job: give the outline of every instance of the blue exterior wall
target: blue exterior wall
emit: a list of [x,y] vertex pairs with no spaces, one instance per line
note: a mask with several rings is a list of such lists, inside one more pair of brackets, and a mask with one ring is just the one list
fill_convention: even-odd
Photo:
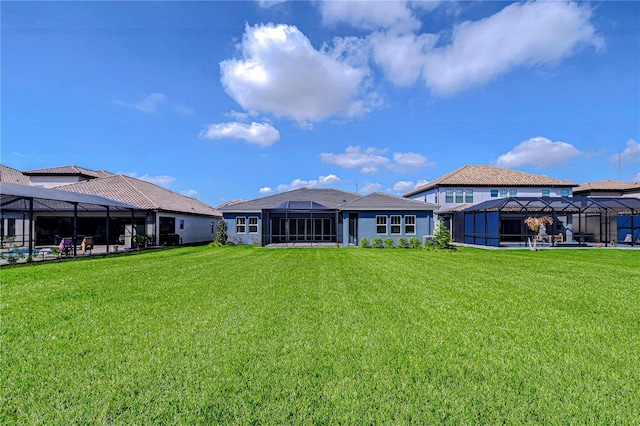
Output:
[[[227,223],[228,241],[238,244],[255,244],[260,245],[262,238],[262,218],[260,213],[224,213],[223,218]],[[245,217],[245,233],[236,233],[236,217]],[[258,217],[258,233],[249,233],[249,217]]]
[[[349,242],[349,213],[358,213],[357,245],[362,238],[367,238],[370,242],[377,237],[384,239],[391,237],[396,245],[399,238],[403,238],[408,239],[412,237],[417,237],[422,242],[423,236],[433,235],[433,211],[359,211],[355,212],[343,211],[343,226],[342,243]],[[405,234],[405,216],[416,216],[416,230],[415,234]],[[401,216],[401,234],[391,234],[391,216],[397,216]],[[377,216],[387,216],[387,232],[384,234],[377,234]]]

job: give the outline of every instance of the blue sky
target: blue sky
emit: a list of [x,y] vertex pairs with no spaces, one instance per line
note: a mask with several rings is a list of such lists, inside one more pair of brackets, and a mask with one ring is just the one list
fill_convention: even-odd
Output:
[[1,164],[24,170],[72,164],[131,175],[197,198],[213,206],[232,199],[250,199],[303,186],[340,188],[363,193],[377,191],[401,194],[466,164],[493,165],[581,182],[609,179],[640,180],[640,3],[635,1],[570,2],[320,1],[79,2],[1,2],[1,120]]

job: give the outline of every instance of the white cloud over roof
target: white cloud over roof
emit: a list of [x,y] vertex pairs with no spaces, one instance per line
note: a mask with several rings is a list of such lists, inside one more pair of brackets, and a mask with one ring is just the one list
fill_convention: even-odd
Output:
[[579,156],[583,153],[569,143],[563,142],[554,142],[544,137],[534,137],[519,144],[510,151],[498,157],[495,165],[508,168],[515,168],[530,165],[540,169],[554,166],[566,163],[573,158]]
[[258,123],[254,122],[250,125],[237,122],[228,122],[224,123],[212,124],[200,133],[200,137],[210,139],[226,139],[231,138],[236,139],[240,139],[252,144],[256,144],[262,147],[270,146],[280,140],[280,132],[268,123]]
[[626,144],[626,148],[621,152],[611,156],[609,159],[612,162],[620,162],[626,165],[631,164],[636,164],[640,163],[640,143],[632,139],[629,139]]
[[[340,178],[334,174],[330,174],[326,176],[320,176],[316,179],[306,180],[298,178],[293,180],[289,183],[283,184],[278,185],[276,189],[278,192],[288,191],[301,188],[318,188],[328,186],[335,185],[341,182]],[[260,193],[269,193],[273,191],[270,187],[260,188]]]
[[352,116],[366,112],[368,108],[360,94],[361,86],[367,74],[367,69],[353,67],[335,58],[327,52],[315,49],[307,37],[294,26],[266,24],[247,27],[239,48],[242,58],[227,60],[220,62],[221,80],[226,92],[239,104],[250,113],[271,114],[278,117],[288,117],[300,123],[319,121],[335,115],[342,116]]
[[435,163],[430,161],[426,157],[421,154],[412,152],[400,153],[394,153],[391,159],[385,155],[388,149],[381,149],[370,147],[363,150],[360,146],[348,146],[343,153],[321,153],[320,156],[323,162],[350,169],[355,168],[360,168],[360,172],[364,174],[375,174],[383,167],[396,172],[405,173],[417,170],[426,167],[435,165]]

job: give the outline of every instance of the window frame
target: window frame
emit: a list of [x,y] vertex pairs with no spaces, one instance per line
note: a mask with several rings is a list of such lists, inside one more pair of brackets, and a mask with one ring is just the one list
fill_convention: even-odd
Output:
[[[400,215],[391,215],[390,218],[390,234],[393,235],[400,235],[402,232],[402,216]],[[397,232],[394,232],[394,227],[396,227]],[[397,220],[398,223],[394,223],[394,219]]]
[[493,198],[497,198],[499,195],[499,190],[497,189],[491,189],[490,192],[490,197]]
[[452,189],[448,189],[446,190],[445,191],[445,203],[453,203],[454,197],[454,192]]
[[[246,217],[242,216],[238,216],[235,220],[236,222],[235,231],[236,229],[236,234],[246,234],[247,226],[246,221]],[[240,231],[240,228],[242,228],[242,231]]]
[[[259,221],[257,216],[249,216],[248,218],[247,225],[248,233],[251,234],[258,234],[259,232]],[[252,231],[252,227],[254,227],[255,225],[255,231]],[[255,223],[252,223],[252,220],[255,220]]]
[[508,191],[509,197],[517,197],[517,191],[518,193],[517,189],[509,189]]
[[571,196],[571,190],[567,188],[561,188],[560,192],[560,196],[564,197],[568,197]]
[[[404,234],[407,235],[416,235],[416,216],[414,215],[407,215],[405,216],[404,227]],[[413,232],[409,231],[410,226],[411,228],[412,226],[413,230]],[[412,223],[409,222],[410,217],[412,219]]]
[[549,189],[542,189],[541,194],[541,196],[545,197],[549,197],[551,194],[551,190]]
[[455,203],[463,203],[464,197],[464,190],[462,189],[456,189],[455,192]]
[[464,195],[465,203],[473,203],[474,192],[473,189],[466,189]]
[[[388,223],[387,216],[385,215],[376,215],[376,234],[379,235],[387,235],[388,233]],[[384,232],[380,232],[380,230],[383,225],[384,227]],[[381,219],[383,219],[384,223],[381,223]]]
[[500,198],[504,198],[508,196],[508,189],[504,188],[500,188],[502,189],[499,189],[499,196]]

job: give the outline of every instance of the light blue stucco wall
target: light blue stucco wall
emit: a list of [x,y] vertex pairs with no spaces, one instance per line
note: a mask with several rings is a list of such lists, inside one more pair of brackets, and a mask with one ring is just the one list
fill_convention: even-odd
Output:
[[[228,241],[238,244],[255,244],[260,245],[262,241],[262,218],[260,213],[224,213],[223,217],[227,224]],[[245,233],[236,233],[236,217],[245,217]],[[258,217],[258,228],[257,233],[249,233],[249,217]]]
[[[388,238],[392,238],[397,245],[398,239],[402,237],[406,239],[413,237],[417,237],[422,242],[423,237],[429,235],[433,235],[433,211],[366,211],[350,212],[346,211],[341,214],[343,214],[343,236],[342,241],[345,245],[349,240],[349,213],[358,213],[357,245],[363,238],[367,238],[370,242],[377,237],[384,239]],[[416,216],[416,234],[405,234],[405,216]],[[397,216],[401,216],[401,234],[391,234],[391,216]],[[387,232],[384,234],[377,234],[377,216],[387,216]]]

